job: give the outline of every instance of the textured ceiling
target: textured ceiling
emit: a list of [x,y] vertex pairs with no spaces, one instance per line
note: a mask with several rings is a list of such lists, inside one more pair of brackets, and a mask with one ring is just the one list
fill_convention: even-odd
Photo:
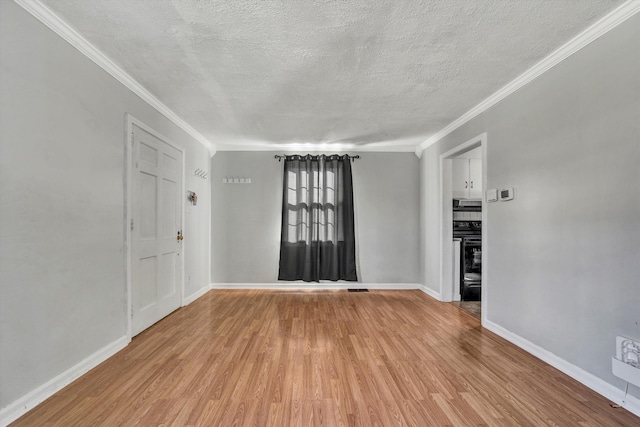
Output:
[[45,0],[41,1],[219,149],[230,149],[273,144],[278,150],[289,144],[332,144],[346,147],[415,146],[443,128],[622,3],[616,0],[210,0]]

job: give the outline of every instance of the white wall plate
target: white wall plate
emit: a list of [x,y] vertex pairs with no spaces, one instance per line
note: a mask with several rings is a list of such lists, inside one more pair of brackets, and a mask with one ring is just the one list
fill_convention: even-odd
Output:
[[490,202],[494,202],[498,201],[498,190],[496,189],[490,189],[486,191],[486,201],[490,203]]

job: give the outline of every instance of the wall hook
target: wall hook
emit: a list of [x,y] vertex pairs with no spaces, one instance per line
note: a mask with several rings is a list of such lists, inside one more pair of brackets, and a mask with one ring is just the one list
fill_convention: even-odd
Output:
[[206,179],[209,173],[199,168],[198,168],[194,170],[193,174],[198,177],[204,179]]

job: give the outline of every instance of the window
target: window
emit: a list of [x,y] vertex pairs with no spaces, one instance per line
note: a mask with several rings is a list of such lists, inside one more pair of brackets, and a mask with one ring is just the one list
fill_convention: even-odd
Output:
[[318,156],[285,156],[285,162],[279,280],[301,280],[308,281],[331,280],[356,280],[353,199],[350,157],[346,155]]

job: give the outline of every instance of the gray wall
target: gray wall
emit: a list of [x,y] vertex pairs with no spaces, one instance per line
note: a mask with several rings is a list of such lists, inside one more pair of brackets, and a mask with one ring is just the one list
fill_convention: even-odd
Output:
[[[101,69],[13,2],[0,1],[0,124],[0,409],[7,406],[126,334],[126,298],[124,233],[125,113],[129,113],[185,148],[187,171],[209,168],[209,154],[204,147],[175,126]],[[188,297],[209,285],[209,228],[210,184],[187,173],[187,186],[201,194],[198,209],[187,214],[185,221],[185,266],[191,280],[184,291]]]
[[[421,159],[421,207],[424,217],[432,218],[438,215],[429,209],[438,199],[438,159],[440,154],[486,131],[488,188],[516,187],[516,199],[510,202],[488,204],[488,283],[488,320],[623,390],[624,382],[611,374],[611,358],[615,353],[615,337],[620,334],[640,340],[640,281],[638,271],[640,254],[640,136],[640,14],[592,43],[511,96],[427,149]],[[439,293],[437,271],[431,271],[439,256],[437,223],[423,222],[421,246],[426,268],[422,271],[424,283]],[[640,398],[640,390],[630,385],[630,393]]]
[[[275,161],[273,152],[219,152],[211,160],[212,189],[212,282],[217,283],[273,283],[277,281],[282,197],[282,163]],[[359,256],[359,281],[366,283],[419,283],[419,219],[419,161],[413,153],[359,153],[362,157],[353,164],[353,174]],[[224,176],[251,178],[252,184],[222,184]]]

